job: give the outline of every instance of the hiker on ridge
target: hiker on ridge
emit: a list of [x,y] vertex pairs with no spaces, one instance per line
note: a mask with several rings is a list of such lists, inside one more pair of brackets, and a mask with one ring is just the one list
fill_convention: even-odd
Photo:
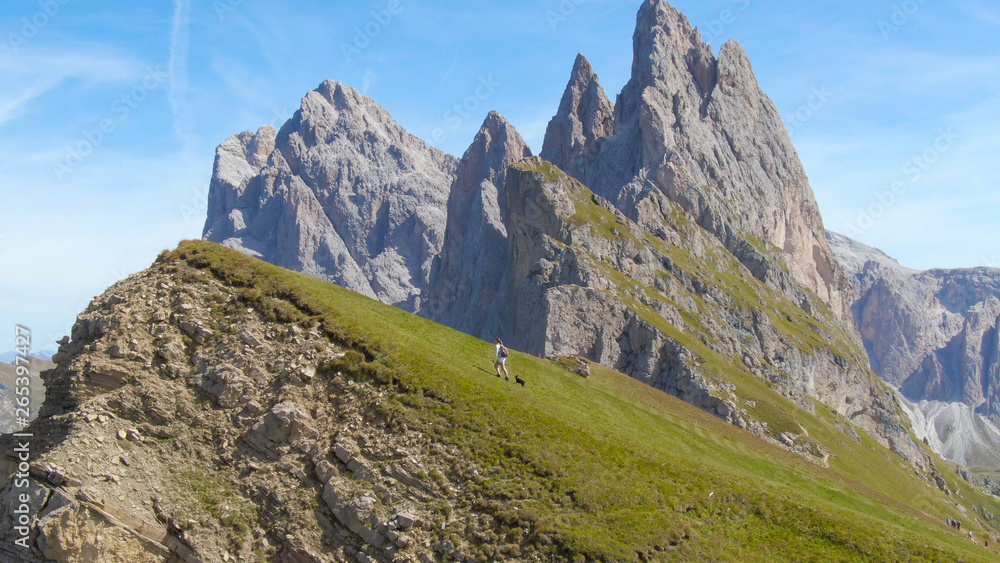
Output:
[[496,351],[494,362],[494,366],[497,372],[497,378],[501,377],[501,368],[506,380],[510,380],[509,374],[506,367],[506,361],[510,354],[508,349],[504,345],[499,337],[495,339]]

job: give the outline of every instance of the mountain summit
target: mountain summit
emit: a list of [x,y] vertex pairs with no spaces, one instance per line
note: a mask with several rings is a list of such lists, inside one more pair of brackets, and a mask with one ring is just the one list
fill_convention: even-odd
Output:
[[255,134],[247,132],[229,138],[218,148],[211,185],[204,237],[281,266],[311,274],[363,294],[412,311],[420,309],[420,298],[429,280],[432,261],[441,251],[446,223],[445,208],[458,161],[406,132],[380,105],[350,87],[328,79],[302,99],[301,107],[279,132],[266,125]]
[[[576,357],[610,366],[778,444],[782,431],[774,413],[789,408],[812,412],[818,399],[913,463],[926,466],[925,454],[909,435],[891,392],[874,379],[847,307],[850,284],[829,248],[818,209],[803,169],[773,102],[760,89],[745,51],[733,40],[717,56],[684,16],[664,1],[644,1],[637,15],[631,79],[612,104],[587,58],[578,54],[559,107],[547,130],[541,158],[534,158],[514,126],[492,111],[461,160],[444,155],[404,131],[379,104],[336,82],[326,82],[303,99],[302,108],[276,133],[267,129],[232,137],[218,151],[205,238],[322,278],[483,339],[501,337],[514,348],[545,357]],[[737,381],[767,381],[772,390],[760,394]]]
[[587,170],[599,151],[600,144],[614,133],[614,106],[607,96],[589,62],[583,55],[579,54],[574,65],[570,79],[556,115],[550,122],[547,129],[541,157],[558,166],[573,177],[585,182]]
[[[702,227],[715,235],[755,276],[773,286],[783,288],[795,302],[806,303],[807,297],[794,287],[793,280],[825,300],[842,318],[849,319],[846,298],[851,288],[827,244],[821,217],[807,177],[776,107],[759,86],[747,55],[736,40],[724,44],[717,59],[684,15],[662,0],[647,0],[639,10],[633,42],[634,56],[631,79],[617,98],[613,127],[600,127],[579,149],[575,139],[560,141],[566,120],[562,107],[548,130],[545,155],[635,219],[655,224],[663,219],[654,215],[645,219],[643,209],[649,193],[660,192],[676,203]],[[579,88],[576,69],[563,101],[564,107]],[[591,110],[590,121],[603,121],[604,110]],[[584,166],[577,166],[579,153],[589,155]]]

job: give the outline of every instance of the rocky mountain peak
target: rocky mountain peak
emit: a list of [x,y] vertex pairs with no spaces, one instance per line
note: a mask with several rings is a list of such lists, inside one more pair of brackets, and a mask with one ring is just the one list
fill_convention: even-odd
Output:
[[320,277],[358,292],[410,310],[418,310],[429,279],[432,261],[443,245],[446,203],[458,161],[405,131],[380,104],[339,82],[328,80],[302,98],[301,107],[277,132],[265,125],[255,134],[247,132],[228,138],[218,149],[210,192],[204,237],[276,264]]
[[602,141],[614,134],[614,106],[605,93],[593,68],[584,55],[578,54],[566,89],[564,93],[557,113],[550,122],[547,129],[541,156],[575,178],[585,181],[587,168],[597,155]]
[[[703,98],[709,96],[714,86],[715,60],[711,47],[701,39],[700,33],[690,23],[687,18],[664,0],[651,0],[643,4],[638,13],[633,40],[633,60],[632,79],[626,89],[631,91],[625,98],[641,96],[646,87],[662,89],[697,87],[696,94]],[[626,105],[623,109],[632,110],[637,108]]]
[[[509,165],[531,156],[531,151],[517,130],[499,112],[491,111],[459,164],[454,188],[465,194],[475,190],[483,189],[483,182],[489,182],[498,193],[502,190],[507,169]],[[503,197],[498,197],[498,209],[503,212]]]
[[[651,195],[657,192],[672,200],[722,243],[756,277],[773,286],[788,289],[790,298],[809,309],[809,296],[794,288],[799,284],[815,293],[843,318],[849,317],[844,298],[849,283],[828,247],[817,204],[803,168],[776,106],[760,88],[745,50],[733,40],[722,47],[718,58],[689,21],[666,1],[652,0],[644,2],[637,15],[632,76],[615,103],[614,135],[602,142],[597,155],[584,172],[573,174],[635,221],[639,219]],[[655,231],[660,218],[645,217],[646,227]]]
[[484,338],[492,338],[501,332],[504,302],[507,285],[508,242],[507,238],[505,185],[509,166],[531,156],[531,151],[515,128],[499,112],[491,111],[459,165],[448,201],[448,216],[444,247],[433,269],[429,303],[421,313],[439,322]]

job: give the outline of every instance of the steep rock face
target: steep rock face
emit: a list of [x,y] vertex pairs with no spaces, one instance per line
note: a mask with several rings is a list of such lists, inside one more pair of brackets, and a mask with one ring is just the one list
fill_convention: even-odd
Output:
[[[802,409],[813,412],[815,397],[911,461],[924,465],[924,453],[912,442],[894,396],[867,369],[864,353],[829,309],[810,317],[779,292],[756,279],[705,230],[683,220],[684,214],[665,212],[658,233],[652,233],[551,164],[534,157],[512,167],[506,178],[511,284],[507,296],[506,339],[516,347],[545,357],[580,356],[610,366],[765,437],[770,434],[756,399],[729,382],[744,376],[764,380]],[[670,210],[671,201],[663,199],[656,204]],[[670,216],[678,219],[678,224],[668,224]],[[687,248],[701,248],[699,255]]]
[[[505,538],[499,520],[483,512],[471,479],[487,469],[461,457],[456,449],[399,422],[387,423],[384,409],[394,391],[358,375],[357,359],[365,359],[353,342],[336,339],[286,300],[264,298],[287,315],[280,321],[262,307],[248,307],[244,290],[169,257],[106,290],[77,318],[72,340],[61,347],[58,365],[44,375],[50,393],[32,431],[30,470],[21,485],[10,479],[17,467],[13,437],[0,435],[0,561],[77,563],[106,562],[267,560],[299,563],[457,559],[488,542],[493,558],[547,559],[537,549]],[[18,545],[19,511],[31,515],[26,545]],[[441,524],[453,516],[471,522],[459,535]],[[446,517],[439,512],[442,503],[450,508]]]
[[[812,412],[816,397],[912,460],[921,456],[900,421],[892,397],[872,381],[852,324],[840,322],[847,279],[830,254],[814,199],[776,109],[760,89],[745,54],[736,42],[725,45],[718,60],[683,16],[663,1],[645,1],[638,15],[632,79],[612,107],[585,58],[578,58],[559,112],[547,132],[545,152],[566,163],[585,184],[575,184],[574,214],[550,197],[522,199],[527,171],[550,183],[570,181],[559,168],[537,160],[510,179],[508,166],[530,155],[516,131],[497,114],[491,114],[460,165],[408,137],[375,103],[336,83],[324,83],[280,133],[245,134],[219,150],[235,171],[222,167],[206,234],[257,256],[271,248],[273,262],[310,273],[321,270],[329,280],[483,338],[501,335],[516,348],[547,356],[571,354],[592,358],[748,427],[763,408],[740,405],[729,376],[764,379],[799,407]],[[420,194],[436,194],[437,179],[448,180],[447,226],[435,230],[433,217],[444,218],[444,204],[422,206]],[[318,264],[313,248],[336,249],[335,257]],[[381,197],[403,202],[397,206],[371,203]],[[224,234],[240,226],[253,237]],[[287,241],[275,254],[272,241]],[[702,360],[712,368],[696,369]]]
[[[663,193],[721,241],[758,278],[785,291],[799,303],[808,302],[793,280],[817,294],[845,319],[849,317],[844,293],[850,288],[826,243],[821,217],[806,176],[775,105],[760,89],[745,51],[733,40],[723,46],[718,59],[685,17],[663,0],[645,0],[637,16],[632,76],[615,103],[614,136],[588,144],[597,156],[584,173],[572,174],[638,221],[640,203],[654,190]],[[548,150],[546,154],[571,152],[569,148]],[[555,130],[566,119],[558,117],[553,123]],[[565,99],[574,97],[572,81]]]
[[443,245],[446,222],[445,208],[457,161],[404,131],[381,106],[349,87],[328,80],[302,100],[301,108],[278,132],[266,125],[255,134],[246,132],[228,139],[218,148],[211,186],[204,237],[273,263],[320,277],[358,292],[412,311],[418,310],[430,276],[432,263]]
[[835,233],[829,233],[831,245],[852,275],[856,299],[852,308],[873,368],[880,377],[899,389],[912,401],[935,401],[963,403],[995,421],[1000,421],[1000,356],[998,346],[998,328],[1000,324],[1000,270],[985,268],[919,271],[906,268],[882,252]]
[[585,182],[587,170],[599,153],[601,142],[614,134],[614,106],[607,96],[589,62],[583,55],[579,54],[574,64],[569,83],[561,100],[557,114],[548,125],[541,154],[542,158],[554,164],[570,175]]
[[448,222],[443,250],[433,269],[428,303],[422,313],[434,320],[466,333],[490,339],[500,333],[506,299],[508,276],[507,266],[509,257],[506,222],[507,218],[505,184],[508,166],[530,156],[530,151],[517,131],[499,113],[491,112],[458,166],[457,175],[448,200]]

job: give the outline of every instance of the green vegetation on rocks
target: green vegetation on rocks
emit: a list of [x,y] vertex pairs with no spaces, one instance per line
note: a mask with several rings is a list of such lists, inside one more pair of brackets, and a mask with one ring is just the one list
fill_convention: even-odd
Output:
[[[866,436],[861,443],[825,435],[816,438],[843,442],[827,469],[762,441],[707,414],[611,370],[592,364],[592,378],[580,378],[555,363],[515,352],[510,362],[512,371],[528,380],[525,388],[502,382],[488,373],[491,345],[310,277],[273,267],[210,243],[189,242],[161,260],[178,260],[214,274],[228,285],[258,290],[242,294],[251,298],[284,300],[320,324],[334,343],[355,350],[328,367],[391,390],[384,410],[392,424],[421,432],[447,448],[456,448],[477,467],[478,476],[462,481],[468,505],[450,506],[452,513],[485,512],[501,524],[496,533],[517,539],[527,552],[565,560],[631,561],[636,560],[986,560],[991,553],[951,532],[942,522],[954,509],[953,501],[912,473],[912,469]],[[810,436],[833,432],[834,415],[819,409]],[[963,493],[961,502],[996,507],[996,502],[952,480]],[[969,522],[968,527],[981,533],[981,524]],[[454,536],[467,542],[458,526]],[[761,383],[750,377],[747,386]]]

